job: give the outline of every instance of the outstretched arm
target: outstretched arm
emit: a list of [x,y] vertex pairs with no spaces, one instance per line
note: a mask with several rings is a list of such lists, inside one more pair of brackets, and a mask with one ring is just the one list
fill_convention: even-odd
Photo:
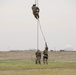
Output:
[[48,50],[47,42],[45,42],[45,50]]

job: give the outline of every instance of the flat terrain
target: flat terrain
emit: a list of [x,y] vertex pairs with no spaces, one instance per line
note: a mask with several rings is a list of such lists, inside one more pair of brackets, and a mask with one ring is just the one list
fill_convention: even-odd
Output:
[[[35,52],[37,51],[33,51],[32,50],[28,51],[10,51],[4,52],[0,52],[0,60],[13,59],[35,59]],[[49,52],[49,60],[56,61],[56,60],[59,61],[76,61],[76,51],[72,52],[74,51],[70,52],[63,52],[56,51],[52,52]],[[43,54],[42,55],[43,57]]]
[[49,52],[49,62],[48,60],[49,64],[48,65],[44,65],[42,61],[42,64],[40,65],[36,65],[35,62],[35,51],[31,51],[32,50],[28,51],[12,51],[4,52],[0,52],[0,75],[22,75],[20,74],[25,75],[76,75],[76,52],[57,52],[59,51],[55,52],[57,51],[51,52]]

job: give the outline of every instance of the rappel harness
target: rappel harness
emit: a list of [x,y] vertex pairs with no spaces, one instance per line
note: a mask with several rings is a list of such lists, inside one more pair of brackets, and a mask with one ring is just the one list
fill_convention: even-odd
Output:
[[[37,20],[37,50],[39,50],[39,27],[41,32],[41,33],[43,37],[45,44],[46,47],[47,45],[47,43],[42,29],[39,18]],[[38,8],[38,0],[35,0],[35,3]]]

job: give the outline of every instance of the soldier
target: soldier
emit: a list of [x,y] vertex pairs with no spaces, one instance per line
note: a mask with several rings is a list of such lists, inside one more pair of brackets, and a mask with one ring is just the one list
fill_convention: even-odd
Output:
[[36,59],[35,63],[37,64],[41,64],[41,54],[40,50],[37,50],[36,54],[35,52],[36,58]]
[[45,50],[43,52],[43,63],[46,64],[44,63],[48,64],[48,47],[46,42],[45,45]]
[[37,20],[38,18],[39,20],[39,11],[40,11],[38,7],[37,8],[36,4],[33,4],[32,8],[33,14]]

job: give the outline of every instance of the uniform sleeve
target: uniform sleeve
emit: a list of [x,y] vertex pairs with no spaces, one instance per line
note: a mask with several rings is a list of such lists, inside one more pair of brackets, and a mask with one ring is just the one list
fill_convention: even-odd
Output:
[[40,10],[37,6],[37,12],[41,11]]

